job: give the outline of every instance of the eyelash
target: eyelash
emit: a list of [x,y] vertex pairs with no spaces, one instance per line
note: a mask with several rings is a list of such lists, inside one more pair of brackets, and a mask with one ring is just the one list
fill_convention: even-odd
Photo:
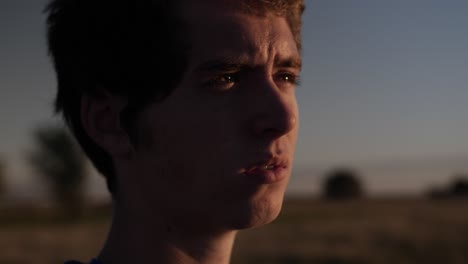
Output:
[[281,72],[275,75],[275,81],[283,81],[291,84],[295,86],[300,86],[301,83],[300,76],[297,75],[292,73],[286,72]]
[[[213,88],[221,88],[221,90],[227,90],[240,81],[240,72],[234,72],[232,73],[224,73],[217,76],[207,82],[207,86]],[[301,84],[300,78],[298,75],[288,72],[278,72],[273,78],[276,83],[280,82],[284,82],[295,87]]]
[[236,83],[240,81],[239,75],[241,75],[238,73],[227,73],[220,75],[213,80],[219,83]]
[[225,90],[229,89],[232,85],[240,81],[239,77],[240,73],[239,72],[235,72],[233,73],[224,73],[216,76],[207,82],[207,86],[211,88],[214,88],[218,89]]

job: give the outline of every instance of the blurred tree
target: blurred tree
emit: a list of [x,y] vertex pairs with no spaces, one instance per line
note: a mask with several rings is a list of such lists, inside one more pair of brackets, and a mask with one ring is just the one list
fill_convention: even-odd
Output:
[[434,186],[430,188],[429,189],[426,193],[426,195],[428,198],[435,199],[445,199],[450,197],[450,195],[449,191],[444,187]]
[[31,164],[42,177],[46,180],[51,196],[61,212],[68,216],[74,217],[80,214],[83,201],[82,197],[83,185],[85,178],[85,158],[81,151],[67,130],[61,126],[55,125],[46,125],[35,130],[33,135],[35,140],[36,146],[35,150],[30,153],[29,158]]
[[354,170],[347,168],[340,168],[333,170],[326,175],[323,187],[323,192],[324,198],[331,199],[348,199],[359,198],[364,195],[363,187],[358,175]]
[[6,165],[4,159],[3,160],[0,156],[0,199],[4,197],[3,196],[6,190],[5,186],[6,170]]
[[452,183],[450,188],[449,189],[451,196],[458,197],[468,197],[468,176],[462,175],[457,175]]

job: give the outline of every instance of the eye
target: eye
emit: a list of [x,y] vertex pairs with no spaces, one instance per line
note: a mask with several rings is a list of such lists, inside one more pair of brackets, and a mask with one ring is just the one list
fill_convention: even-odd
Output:
[[239,75],[241,75],[237,72],[233,73],[223,73],[214,77],[207,82],[207,86],[212,89],[225,90],[227,90],[240,81]]
[[235,83],[239,81],[238,75],[234,73],[227,73],[229,74],[224,74],[216,77],[216,80],[221,83]]
[[281,86],[287,85],[292,87],[299,86],[300,84],[300,77],[297,75],[293,73],[287,72],[280,72],[276,74],[274,78],[276,83]]

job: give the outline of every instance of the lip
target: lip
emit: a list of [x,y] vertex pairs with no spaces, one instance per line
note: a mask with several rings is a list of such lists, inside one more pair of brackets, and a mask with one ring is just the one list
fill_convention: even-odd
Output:
[[287,178],[288,174],[287,175],[289,163],[285,160],[272,159],[267,161],[259,162],[254,165],[247,167],[247,169],[242,170],[241,173],[250,178],[254,180],[258,181],[262,184],[271,184],[279,182]]

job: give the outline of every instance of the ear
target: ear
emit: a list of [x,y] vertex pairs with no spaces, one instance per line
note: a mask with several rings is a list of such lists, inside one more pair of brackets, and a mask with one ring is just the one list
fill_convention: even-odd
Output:
[[84,129],[92,140],[99,146],[107,152],[113,157],[128,157],[134,150],[129,137],[123,128],[120,118],[120,115],[127,103],[126,99],[125,99],[120,96],[113,95],[103,89],[101,89],[96,95],[84,94],[81,100],[81,119]]

